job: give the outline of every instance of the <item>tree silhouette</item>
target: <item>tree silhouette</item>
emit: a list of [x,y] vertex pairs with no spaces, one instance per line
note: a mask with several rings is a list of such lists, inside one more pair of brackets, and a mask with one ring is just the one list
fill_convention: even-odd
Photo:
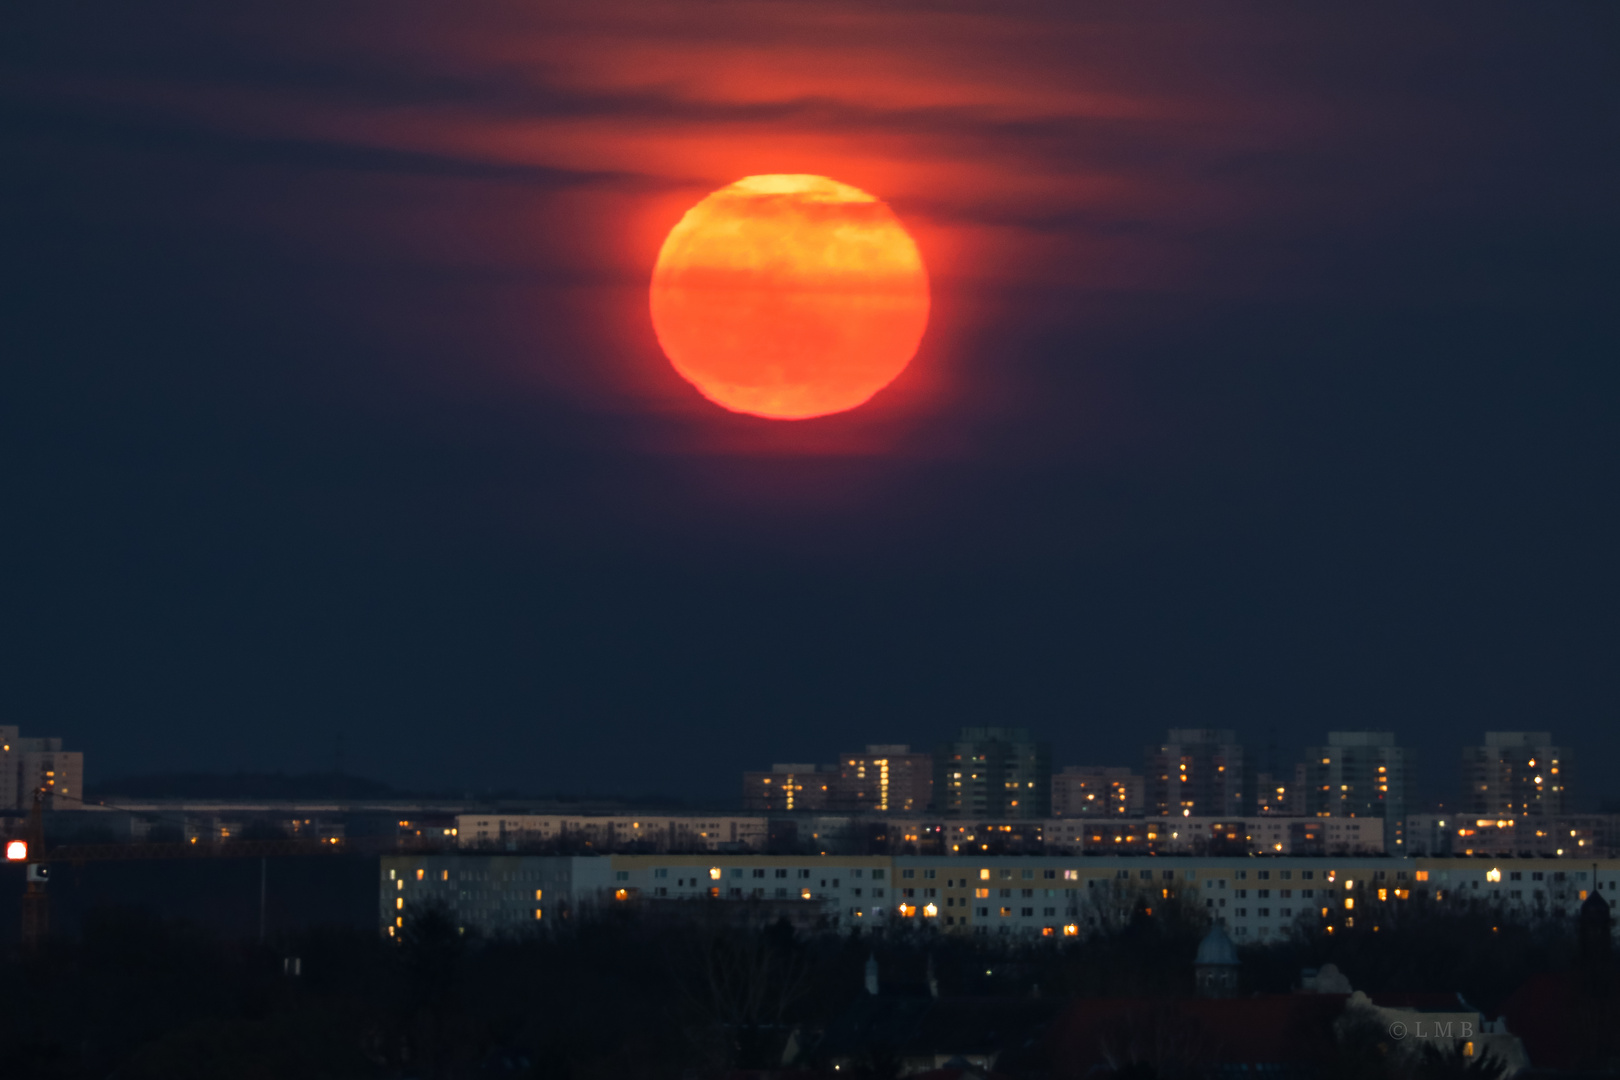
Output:
[[1417,1080],[1501,1080],[1507,1071],[1507,1062],[1487,1048],[1477,1055],[1466,1057],[1464,1046],[1455,1043],[1443,1050],[1431,1042],[1424,1045],[1414,1072]]

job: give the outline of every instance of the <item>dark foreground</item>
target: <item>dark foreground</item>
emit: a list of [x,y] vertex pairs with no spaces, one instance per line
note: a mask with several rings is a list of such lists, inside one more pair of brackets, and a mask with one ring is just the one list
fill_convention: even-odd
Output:
[[[1163,910],[1075,944],[997,947],[992,939],[949,940],[930,933],[883,936],[795,935],[785,924],[746,929],[717,918],[669,923],[624,910],[524,938],[489,940],[461,933],[435,910],[412,912],[398,942],[352,927],[275,932],[260,944],[130,906],[84,912],[74,937],[51,940],[36,951],[9,950],[0,983],[0,1033],[5,1077],[118,1080],[527,1077],[562,1078],[721,1077],[750,1071],[802,1076],[896,1076],[925,1058],[989,1053],[994,1074],[1009,1077],[1214,1076],[1243,1071],[1231,1057],[1284,1056],[1265,1071],[1279,1077],[1493,1076],[1489,1063],[1396,1054],[1384,1032],[1347,1022],[1344,995],[1301,993],[1300,972],[1330,963],[1380,1004],[1466,1001],[1487,1016],[1507,1015],[1537,1065],[1596,1071],[1620,1067],[1620,1017],[1608,976],[1583,957],[1573,921],[1551,919],[1511,922],[1485,910],[1444,917],[1414,908],[1398,923],[1241,951],[1235,997],[1213,1002],[1196,996],[1193,959],[1204,930],[1195,911]],[[865,990],[874,960],[880,993]]]

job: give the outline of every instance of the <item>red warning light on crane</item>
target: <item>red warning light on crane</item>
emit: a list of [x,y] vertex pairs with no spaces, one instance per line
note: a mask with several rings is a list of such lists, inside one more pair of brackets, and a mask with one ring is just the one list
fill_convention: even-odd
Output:
[[6,843],[5,854],[6,860],[12,862],[26,861],[28,857],[28,845],[26,841],[20,840],[12,840]]

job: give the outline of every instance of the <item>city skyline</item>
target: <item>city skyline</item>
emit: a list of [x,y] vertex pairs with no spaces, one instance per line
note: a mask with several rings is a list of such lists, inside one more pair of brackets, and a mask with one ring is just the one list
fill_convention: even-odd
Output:
[[[1213,759],[1199,767],[1196,746],[1189,747],[1179,774],[1195,784],[1180,788],[1176,806],[1262,816],[1386,815],[1394,815],[1449,808],[1452,813],[1529,816],[1592,811],[1619,803],[1603,786],[1570,785],[1580,755],[1554,743],[1550,732],[1489,731],[1452,749],[1454,769],[1426,767],[1396,732],[1363,729],[1323,731],[1327,745],[1304,746],[1291,758],[1273,742],[1258,752],[1232,729],[1169,729],[1165,740],[1227,740],[1232,748],[1210,747],[1211,753],[1237,752],[1239,763],[1233,773],[1248,796],[1214,798],[1199,786],[1202,768],[1220,768]],[[928,749],[907,744],[871,744],[836,755],[834,761],[779,762],[743,770],[742,808],[770,811],[877,811],[904,814],[935,810],[931,782],[950,740]],[[1051,786],[1042,793],[1050,812],[987,813],[981,796],[975,814],[987,818],[1080,816],[1079,802],[1100,799],[1086,813],[1108,804],[1112,816],[1167,816],[1171,812],[1156,799],[1152,773],[1167,768],[1163,742],[1146,744],[1137,762],[1067,761],[1051,758],[1050,743],[1024,728],[964,728],[957,736],[1013,737],[1040,744],[1041,765]],[[511,796],[625,799],[726,807],[734,801],[715,789],[619,791],[504,789]],[[90,786],[105,792],[128,780],[141,792],[169,784],[226,784],[232,777],[298,780],[300,776],[259,770],[224,772],[174,770],[150,774],[113,774]],[[64,748],[62,738],[23,737],[14,726],[3,751],[26,750],[43,755],[33,768],[43,778],[55,759],[70,769],[53,795],[83,790],[84,753]],[[21,806],[20,757],[0,783],[0,807]],[[425,797],[472,797],[493,790],[415,789]],[[338,783],[346,774],[340,769],[303,774],[314,782]],[[380,786],[404,797],[410,789],[381,782]],[[1419,772],[1430,778],[1427,787],[1415,782]],[[1277,772],[1260,768],[1262,755]]]
[[[1052,762],[1049,743],[1023,728],[962,728],[957,739],[1005,737],[1039,745],[1044,773],[1052,785],[1048,813],[1022,813],[1003,807],[987,810],[982,794],[971,813],[987,819],[1080,816],[1082,800],[1111,808],[1103,816],[1245,815],[1300,816],[1374,816],[1400,820],[1410,813],[1448,807],[1455,814],[1548,817],[1615,801],[1606,790],[1570,792],[1571,750],[1554,744],[1551,732],[1484,731],[1484,744],[1466,743],[1455,748],[1455,790],[1437,799],[1421,794],[1417,778],[1422,765],[1396,732],[1367,729],[1325,731],[1326,744],[1302,747],[1297,760],[1272,762],[1274,773],[1260,769],[1258,756],[1233,729],[1169,728],[1162,743],[1148,744],[1138,765],[1115,762]],[[832,765],[778,763],[744,773],[744,806],[753,794],[757,809],[793,810],[790,800],[769,797],[772,788],[809,782],[821,792],[798,805],[797,810],[878,810],[877,801],[828,795],[837,789],[840,760]],[[963,755],[951,751],[964,743],[941,742],[934,749],[936,783]],[[911,759],[922,757],[906,744],[868,745],[866,753]],[[930,807],[938,814],[963,817],[967,803],[934,799]],[[1058,783],[1067,776],[1074,793],[1058,793]],[[910,795],[902,812],[911,812],[919,799]],[[1280,749],[1269,744],[1264,755],[1276,759]],[[1442,771],[1432,765],[1425,772],[1432,778]]]

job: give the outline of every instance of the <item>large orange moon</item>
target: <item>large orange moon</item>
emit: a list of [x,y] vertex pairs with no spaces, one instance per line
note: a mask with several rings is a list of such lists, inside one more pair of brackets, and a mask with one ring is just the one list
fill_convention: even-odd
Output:
[[885,202],[859,189],[819,175],[777,174],[746,177],[709,195],[685,214],[663,242],[652,277],[649,306],[656,337],[673,367],[711,401],[729,410],[774,419],[805,419],[858,408],[895,379],[915,355],[929,318],[929,279],[915,243]]

